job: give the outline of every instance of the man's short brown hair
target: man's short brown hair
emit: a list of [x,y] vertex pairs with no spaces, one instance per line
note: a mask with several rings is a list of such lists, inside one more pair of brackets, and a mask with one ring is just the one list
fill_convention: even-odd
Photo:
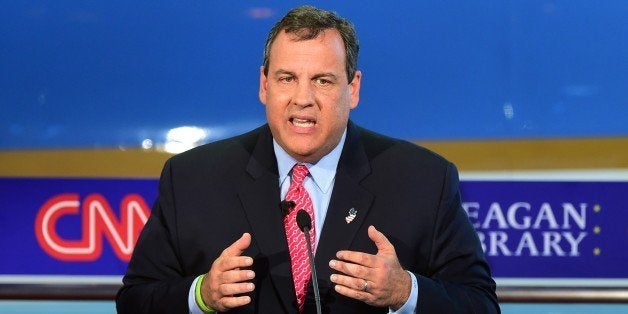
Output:
[[270,51],[271,46],[280,32],[283,31],[296,36],[296,40],[310,40],[315,38],[322,32],[327,29],[336,29],[343,40],[345,49],[345,64],[348,83],[352,81],[357,69],[357,63],[359,48],[359,44],[354,26],[347,19],[343,18],[334,12],[318,9],[308,5],[295,8],[290,11],[279,21],[274,25],[269,34],[265,44],[263,60],[264,75],[268,75]]

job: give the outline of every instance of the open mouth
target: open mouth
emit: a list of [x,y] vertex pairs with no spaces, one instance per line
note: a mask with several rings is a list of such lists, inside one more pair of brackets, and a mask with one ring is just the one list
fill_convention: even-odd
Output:
[[296,118],[291,118],[290,121],[294,126],[299,127],[307,128],[308,127],[312,127],[317,123],[313,120]]

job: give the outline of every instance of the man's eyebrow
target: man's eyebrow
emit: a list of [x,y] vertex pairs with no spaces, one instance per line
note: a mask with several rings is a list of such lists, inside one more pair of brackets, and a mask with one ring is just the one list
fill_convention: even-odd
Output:
[[285,74],[293,76],[296,74],[294,72],[286,70],[280,69],[279,69],[274,72],[274,75],[287,75]]
[[[336,80],[338,79],[337,75],[331,72],[324,72],[322,73],[318,73],[312,76],[312,79],[315,79],[325,77],[332,78],[330,79]],[[288,70],[280,69],[277,70],[272,73],[276,76],[285,75],[295,76],[297,75],[293,72]]]
[[335,80],[337,79],[337,77],[334,73],[328,72],[323,73],[315,74],[313,77],[313,79],[315,79],[323,77],[329,77]]

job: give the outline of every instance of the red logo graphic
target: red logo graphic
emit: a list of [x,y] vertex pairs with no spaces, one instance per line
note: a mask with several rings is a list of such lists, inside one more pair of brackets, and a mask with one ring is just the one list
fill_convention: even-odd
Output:
[[[65,261],[93,261],[101,257],[103,234],[111,245],[116,255],[121,260],[128,263],[141,229],[148,219],[150,212],[143,198],[136,194],[127,194],[120,203],[120,219],[118,220],[107,201],[102,195],[94,193],[87,196],[81,204],[78,194],[71,194],[60,194],[48,199],[38,212],[34,228],[39,245],[51,256],[57,259]],[[81,215],[82,237],[78,240],[63,239],[57,232],[57,223],[60,218],[70,215]]]

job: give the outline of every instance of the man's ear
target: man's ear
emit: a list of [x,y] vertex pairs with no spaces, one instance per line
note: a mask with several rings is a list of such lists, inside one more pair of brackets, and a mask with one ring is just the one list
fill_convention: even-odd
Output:
[[268,81],[267,77],[264,73],[264,66],[261,66],[260,69],[259,91],[259,98],[261,103],[265,105],[266,105],[266,97],[267,93]]
[[354,75],[353,80],[349,83],[350,93],[350,101],[349,105],[350,109],[353,109],[357,107],[359,100],[359,95],[361,80],[361,71],[357,70]]

